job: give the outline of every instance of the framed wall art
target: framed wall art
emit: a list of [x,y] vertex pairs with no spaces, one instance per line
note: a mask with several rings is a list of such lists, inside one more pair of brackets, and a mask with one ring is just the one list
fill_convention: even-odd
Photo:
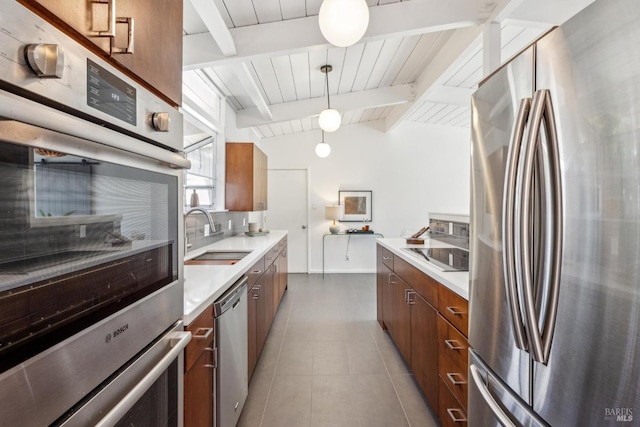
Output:
[[367,191],[339,190],[339,202],[343,209],[343,216],[342,221],[347,222],[368,222],[372,221],[372,191]]

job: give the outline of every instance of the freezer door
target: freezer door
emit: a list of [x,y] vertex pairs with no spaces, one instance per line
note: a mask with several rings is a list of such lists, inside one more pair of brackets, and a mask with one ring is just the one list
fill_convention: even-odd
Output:
[[560,151],[564,220],[564,240],[558,316],[548,365],[536,363],[534,367],[533,408],[550,424],[556,426],[593,426],[635,424],[640,413],[640,251],[640,53],[640,3],[636,0],[610,0],[596,2],[537,44],[536,90],[550,90],[555,112]]
[[487,427],[501,426],[508,427],[548,427],[546,423],[533,412],[530,407],[502,382],[478,356],[474,351],[470,350],[470,378],[468,415],[469,425]]
[[[469,338],[470,344],[495,373],[503,379],[513,391],[525,401],[529,402],[530,366],[528,354],[517,346],[516,331],[523,332],[521,316],[513,315],[505,286],[505,269],[503,259],[503,204],[505,181],[505,173],[509,156],[517,160],[516,152],[510,150],[511,140],[519,140],[518,135],[525,134],[524,129],[514,130],[520,112],[526,116],[527,100],[531,99],[533,92],[533,49],[530,48],[499,70],[476,91],[472,98],[472,160],[471,183],[472,187],[470,257],[470,305]],[[513,214],[514,207],[507,207],[508,213]],[[514,249],[510,244],[505,249]]]

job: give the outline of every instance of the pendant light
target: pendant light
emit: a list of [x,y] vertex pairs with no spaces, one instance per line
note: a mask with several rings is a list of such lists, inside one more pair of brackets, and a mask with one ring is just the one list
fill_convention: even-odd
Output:
[[319,125],[322,130],[328,132],[332,132],[338,129],[341,123],[341,118],[340,113],[336,110],[331,108],[330,103],[330,98],[328,77],[328,73],[332,71],[332,65],[326,65],[321,67],[321,72],[325,73],[326,78],[326,82],[327,100],[328,107],[320,113],[318,120]]
[[319,11],[319,26],[323,35],[329,43],[339,47],[345,47],[350,46],[358,42],[365,33],[368,26],[369,18],[369,12],[367,4],[365,0],[324,0]]
[[317,156],[321,158],[325,158],[328,157],[331,151],[331,148],[329,144],[325,142],[324,137],[324,131],[322,131],[322,141],[316,145],[315,150]]

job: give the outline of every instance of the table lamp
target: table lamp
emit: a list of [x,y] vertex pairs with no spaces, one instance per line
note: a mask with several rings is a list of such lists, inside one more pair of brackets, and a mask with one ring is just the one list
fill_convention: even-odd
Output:
[[333,234],[338,234],[341,228],[336,224],[336,220],[339,220],[341,217],[341,205],[326,205],[325,208],[325,219],[333,220],[333,224],[331,225],[329,230]]

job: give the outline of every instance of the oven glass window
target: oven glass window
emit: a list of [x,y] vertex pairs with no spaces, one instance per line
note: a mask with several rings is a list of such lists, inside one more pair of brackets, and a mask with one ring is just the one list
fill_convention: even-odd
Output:
[[178,370],[179,364],[175,360],[169,367],[141,398],[135,405],[115,426],[118,427],[174,427],[178,425]]
[[0,142],[0,181],[4,190],[0,205],[0,372],[30,357],[177,279],[178,201],[178,176],[107,162],[93,158],[82,158],[54,151]]

